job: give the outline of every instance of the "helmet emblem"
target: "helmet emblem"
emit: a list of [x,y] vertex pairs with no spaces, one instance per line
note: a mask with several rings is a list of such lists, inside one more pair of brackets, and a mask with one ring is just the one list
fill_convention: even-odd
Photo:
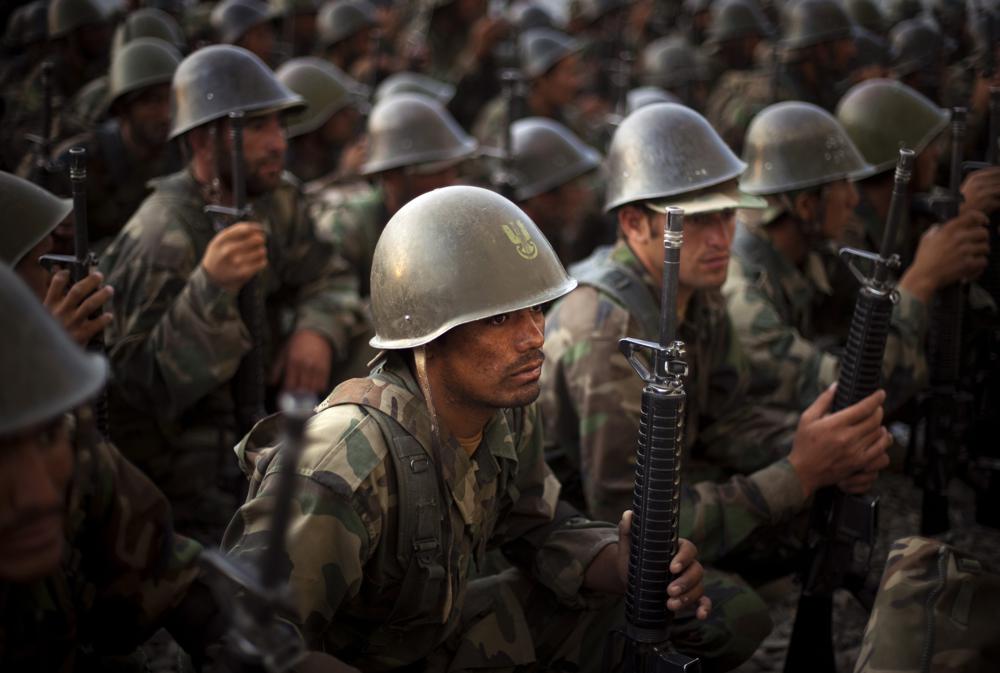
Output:
[[[538,253],[538,247],[531,238],[526,226],[522,222],[518,221],[502,225],[503,230],[508,238],[515,247],[519,255],[526,260],[531,260],[537,257]],[[519,231],[514,230],[515,224]]]

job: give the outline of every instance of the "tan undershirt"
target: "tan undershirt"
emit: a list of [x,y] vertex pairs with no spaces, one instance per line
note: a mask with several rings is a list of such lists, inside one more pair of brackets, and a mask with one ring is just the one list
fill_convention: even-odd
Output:
[[483,432],[481,431],[473,436],[464,438],[456,437],[457,441],[468,456],[472,455],[478,447],[482,440],[483,436]]

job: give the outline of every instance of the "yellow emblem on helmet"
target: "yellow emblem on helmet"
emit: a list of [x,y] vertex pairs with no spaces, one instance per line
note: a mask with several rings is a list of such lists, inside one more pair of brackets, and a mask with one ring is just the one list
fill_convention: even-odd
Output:
[[[502,225],[503,230],[510,241],[514,244],[519,255],[526,260],[531,260],[537,257],[538,253],[538,247],[531,238],[527,228],[523,222],[519,222]],[[519,231],[514,230],[514,225],[516,225]]]

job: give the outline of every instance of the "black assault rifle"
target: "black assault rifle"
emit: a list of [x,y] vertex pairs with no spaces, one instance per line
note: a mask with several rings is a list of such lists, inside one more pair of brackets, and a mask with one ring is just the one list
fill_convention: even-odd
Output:
[[[257,421],[265,416],[265,373],[263,347],[265,316],[262,284],[254,277],[241,288],[238,299],[239,313],[249,332],[252,345],[250,351],[243,357],[234,380],[234,398],[236,402],[236,415],[237,429],[240,434],[246,434]],[[241,110],[228,114],[231,158],[231,183],[232,206],[208,205],[203,211],[220,217],[216,217],[216,228],[220,231],[227,226],[252,216],[252,210],[247,204],[243,149],[243,130],[244,114]]]
[[501,142],[499,164],[492,177],[492,183],[499,193],[510,200],[514,201],[519,177],[515,168],[513,133],[513,125],[519,120],[526,116],[526,90],[527,84],[520,66],[519,40],[518,31],[512,26],[502,45],[501,58],[505,63],[500,73],[502,92],[506,110],[505,129]]
[[[697,672],[701,670],[700,662],[669,649],[668,636],[673,614],[666,608],[668,584],[674,579],[668,568],[678,548],[678,523],[680,500],[680,470],[686,397],[683,380],[687,373],[684,344],[676,339],[677,319],[676,298],[683,224],[683,209],[669,208],[664,235],[664,258],[659,343],[625,337],[619,343],[619,349],[645,384],[642,395],[633,502],[633,513],[625,606],[627,626],[625,631],[612,631],[605,651],[605,670],[617,670],[615,658],[623,644],[624,648],[620,669],[628,673],[652,673]],[[651,366],[646,366],[639,352],[649,353]]]
[[[877,530],[878,499],[868,495],[849,495],[830,485],[817,491],[811,513],[804,553],[803,584],[784,669],[786,673],[809,671],[817,673],[836,673],[832,637],[832,596],[835,589],[849,589],[870,610],[870,601],[862,594]],[[891,201],[879,254],[848,248],[841,249],[841,254],[861,284],[840,368],[832,411],[836,412],[858,402],[875,391],[879,386],[884,352],[893,305],[898,297],[890,271],[899,268],[899,257],[894,251],[896,235],[904,215],[906,195],[915,155],[910,149],[900,149]],[[872,267],[867,275],[852,264],[848,257],[857,257],[871,261]]]

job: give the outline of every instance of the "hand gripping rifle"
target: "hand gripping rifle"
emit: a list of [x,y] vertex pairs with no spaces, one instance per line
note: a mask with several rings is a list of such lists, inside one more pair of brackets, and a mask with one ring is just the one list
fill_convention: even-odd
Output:
[[221,578],[238,587],[239,593],[234,601],[231,593],[224,584],[217,581],[214,586],[220,605],[230,606],[229,629],[224,638],[223,670],[231,672],[254,672],[281,673],[294,667],[306,654],[303,643],[289,623],[278,620],[278,614],[293,612],[286,583],[288,559],[286,549],[286,535],[291,517],[292,501],[295,495],[296,467],[303,447],[306,423],[312,414],[315,400],[311,395],[284,393],[279,398],[284,424],[284,436],[274,460],[280,461],[273,509],[266,543],[255,568],[215,550],[205,550],[200,558],[203,567],[217,580]]
[[[861,595],[877,530],[878,498],[849,495],[830,485],[819,490],[813,503],[805,546],[805,561],[802,579],[803,584],[784,670],[788,673],[804,671],[836,673],[832,637],[832,594],[838,588],[851,590],[868,609],[871,604]],[[879,254],[848,248],[840,250],[842,258],[860,257],[873,263],[867,276],[849,261],[848,265],[861,284],[841,363],[832,411],[836,412],[856,403],[874,392],[879,386],[884,352],[893,305],[899,299],[890,272],[899,267],[899,257],[894,251],[896,236],[904,215],[907,190],[916,154],[912,150],[900,149],[888,217]]]
[[[624,643],[623,670],[627,673],[650,673],[697,672],[701,670],[699,661],[668,649],[668,634],[673,614],[666,608],[668,584],[674,578],[668,569],[678,547],[678,522],[680,499],[680,476],[686,394],[683,380],[687,373],[684,344],[676,340],[677,314],[676,298],[683,224],[683,209],[669,207],[664,235],[664,260],[659,343],[630,338],[621,339],[618,347],[645,384],[642,395],[633,502],[633,513],[625,606],[627,625],[625,632],[615,631],[610,634],[605,655],[605,668],[609,671],[619,643]],[[648,368],[639,356],[640,350],[650,353],[652,366]]]
[[[236,417],[238,433],[244,434],[250,430],[256,422],[265,416],[265,382],[263,350],[265,311],[262,286],[258,278],[253,278],[240,289],[238,301],[240,315],[248,330],[252,345],[250,351],[243,357],[234,380],[234,397],[236,401]],[[243,131],[244,113],[236,110],[228,115],[231,146],[232,207],[209,205],[204,208],[205,212],[220,216],[216,220],[216,229],[222,231],[227,225],[226,218],[230,224],[246,219],[252,215],[252,210],[247,204],[243,151]]]

